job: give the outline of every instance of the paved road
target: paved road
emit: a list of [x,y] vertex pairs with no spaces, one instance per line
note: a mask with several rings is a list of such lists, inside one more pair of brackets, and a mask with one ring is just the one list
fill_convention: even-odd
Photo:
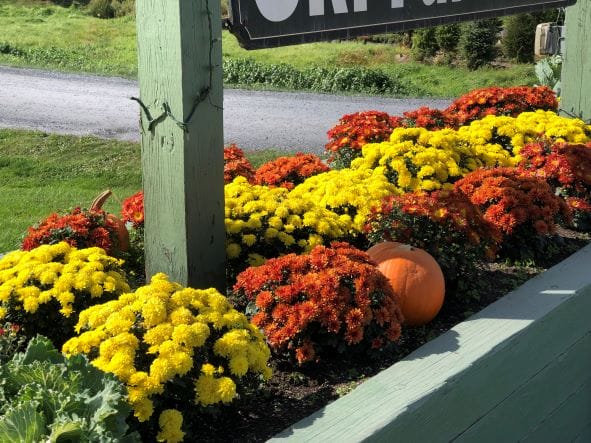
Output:
[[[0,127],[33,129],[64,134],[89,135],[126,140],[139,140],[139,113],[138,104],[129,98],[138,95],[137,82],[119,78],[67,74],[36,70],[0,67]],[[424,106],[443,108],[450,104],[449,100],[398,99],[367,97],[341,96],[305,93],[266,92],[226,89],[224,93],[224,143],[236,143],[245,150],[268,148],[288,149],[309,152],[321,152],[327,140],[326,132],[335,125],[343,114],[374,109],[395,115]]]

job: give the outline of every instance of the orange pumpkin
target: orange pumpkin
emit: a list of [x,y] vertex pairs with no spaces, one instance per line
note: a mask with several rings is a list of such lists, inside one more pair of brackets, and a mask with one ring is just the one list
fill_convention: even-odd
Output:
[[[118,241],[115,250],[110,252],[120,251],[124,252],[128,250],[130,245],[129,234],[124,222],[112,213],[107,213],[106,218],[113,223],[116,228],[117,237]],[[91,204],[89,211],[99,211],[103,210],[102,207],[106,201],[112,194],[112,190],[106,190],[96,197]]]
[[396,242],[383,242],[371,247],[367,252],[371,259],[377,263],[378,268],[388,279],[394,291],[400,298],[400,305],[406,324],[410,326],[418,326],[423,325],[433,320],[440,310],[444,300],[445,288],[444,277],[440,267],[433,257],[424,250]]

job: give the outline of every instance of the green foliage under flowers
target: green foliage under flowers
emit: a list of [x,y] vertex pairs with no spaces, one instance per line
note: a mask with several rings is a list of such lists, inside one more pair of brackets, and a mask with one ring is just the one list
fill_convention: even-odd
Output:
[[287,89],[306,90],[331,93],[342,92],[381,94],[396,94],[403,95],[408,93],[404,82],[395,76],[388,75],[378,70],[365,68],[336,68],[314,67],[301,70],[287,64],[270,64],[257,62],[250,59],[225,59],[223,64],[224,82],[228,84],[243,85],[263,85],[278,88]]
[[[442,270],[448,290],[457,287],[459,283],[473,275],[480,263],[494,259],[501,237],[496,227],[485,219],[479,209],[462,193],[451,191],[437,191],[430,193],[408,193],[398,197],[389,197],[384,199],[379,207],[374,208],[368,219],[366,227],[368,237],[371,243],[378,243],[382,241],[394,241],[415,246],[426,251],[435,258]],[[464,295],[461,291],[457,296]]]
[[0,323],[0,365],[12,358],[12,356],[24,346],[26,341],[26,336],[19,334],[20,326],[9,322],[4,323]]
[[39,336],[30,341],[25,351],[14,355],[10,361],[0,365],[0,442],[36,443],[42,441],[61,442],[110,442],[114,443],[140,441],[137,433],[128,433],[128,427],[125,421],[130,409],[126,403],[124,386],[113,375],[104,373],[92,366],[84,356],[66,358],[57,351],[49,339]]

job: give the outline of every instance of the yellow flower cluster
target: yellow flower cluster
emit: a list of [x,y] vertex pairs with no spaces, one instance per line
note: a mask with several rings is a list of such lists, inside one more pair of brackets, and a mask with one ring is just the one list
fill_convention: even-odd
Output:
[[385,196],[395,192],[395,188],[389,183],[381,170],[343,170],[326,172],[309,178],[292,190],[250,184],[241,176],[225,186],[225,221],[227,242],[226,247],[227,255],[230,260],[239,258],[244,251],[249,265],[258,265],[267,258],[277,256],[281,253],[309,251],[317,245],[337,239],[355,238],[361,231],[370,208]]
[[130,289],[124,277],[118,270],[123,261],[107,256],[103,249],[96,247],[78,250],[64,242],[52,245],[43,245],[30,251],[13,251],[0,259],[0,320],[6,316],[8,305],[21,307],[28,314],[35,314],[39,307],[55,299],[61,307],[59,312],[65,317],[70,317],[74,311],[76,302],[85,307],[90,304],[89,300],[101,297],[106,293],[111,296],[116,296]]
[[560,116],[552,111],[538,110],[534,112],[524,112],[516,117],[500,116],[488,116],[480,120],[476,120],[469,125],[459,128],[458,133],[464,141],[475,147],[478,155],[482,156],[490,149],[495,150],[500,147],[510,152],[513,158],[513,165],[519,160],[518,156],[519,152],[524,145],[534,141],[542,136],[556,142],[585,143],[591,139],[591,125],[586,125],[583,120]]
[[428,191],[450,188],[452,183],[467,174],[481,167],[514,166],[519,162],[519,152],[523,145],[543,136],[552,140],[582,143],[590,141],[591,127],[580,120],[561,117],[551,111],[539,111],[522,113],[518,117],[496,116],[488,116],[456,130],[448,129],[437,131],[430,131],[423,128],[396,128],[387,142],[365,145],[362,149],[362,157],[355,159],[351,165],[351,169],[371,169],[382,168],[388,180],[396,186],[400,192]]
[[157,436],[157,441],[160,442],[175,443],[183,441],[185,433],[181,430],[183,421],[182,413],[174,409],[167,409],[162,412],[159,418],[159,425],[161,430]]
[[[165,274],[155,274],[149,284],[109,302],[91,307],[81,313],[76,329],[80,335],[69,340],[63,347],[63,353],[97,355],[91,363],[103,371],[114,373],[127,387],[129,401],[139,421],[146,421],[154,412],[153,396],[167,396],[164,386],[168,381],[183,379],[187,383],[195,383],[196,397],[186,401],[204,405],[232,401],[236,395],[236,382],[248,372],[257,373],[267,379],[272,375],[268,362],[270,352],[260,331],[248,321],[245,315],[233,309],[227,299],[215,289],[199,290],[184,287],[169,281]],[[179,436],[179,417],[173,412],[168,412],[159,418],[163,424],[161,436]],[[209,361],[216,361],[218,366],[213,366]],[[222,366],[220,362],[226,360],[227,366]],[[178,441],[171,437],[168,441]]]

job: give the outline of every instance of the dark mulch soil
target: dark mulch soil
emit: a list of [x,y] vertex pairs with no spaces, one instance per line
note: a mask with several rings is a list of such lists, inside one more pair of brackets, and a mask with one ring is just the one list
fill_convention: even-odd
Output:
[[210,417],[204,417],[203,421],[194,428],[195,436],[199,441],[216,442],[262,442],[350,391],[364,379],[372,376],[403,358],[417,348],[453,327],[537,274],[561,261],[588,243],[590,236],[571,231],[561,230],[560,249],[529,266],[495,263],[485,265],[464,291],[469,291],[469,302],[458,302],[453,293],[454,289],[447,288],[445,304],[436,319],[427,326],[403,329],[403,335],[395,347],[372,359],[349,356],[341,354],[326,358],[321,362],[299,367],[282,360],[273,360],[274,375],[270,382],[262,389],[237,401]]

